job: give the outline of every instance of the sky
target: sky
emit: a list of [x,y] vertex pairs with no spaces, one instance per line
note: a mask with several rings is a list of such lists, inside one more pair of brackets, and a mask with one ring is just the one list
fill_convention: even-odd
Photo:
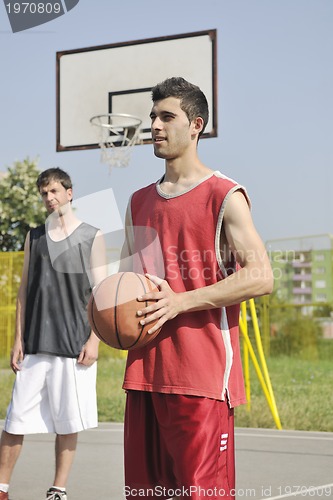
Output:
[[110,171],[100,162],[99,150],[56,152],[56,52],[67,50],[213,29],[217,30],[218,110],[218,137],[203,140],[199,143],[198,154],[203,163],[214,170],[219,170],[246,187],[252,202],[252,212],[255,224],[264,242],[311,235],[333,233],[333,69],[332,60],[333,38],[333,0],[169,0],[165,2],[130,0],[124,4],[113,0],[79,0],[78,4],[63,16],[40,26],[13,33],[3,4],[0,5],[1,85],[0,171],[4,172],[15,161],[37,158],[40,170],[56,166],[64,169],[73,177],[75,197],[79,200],[88,197],[97,214],[109,224],[121,225],[129,196],[134,191],[157,180],[164,172],[164,161],[153,156],[152,146],[148,144],[134,147],[129,167]]

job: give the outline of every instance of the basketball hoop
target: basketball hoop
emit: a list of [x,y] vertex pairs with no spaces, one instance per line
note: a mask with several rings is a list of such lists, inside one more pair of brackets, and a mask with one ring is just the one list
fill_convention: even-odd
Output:
[[143,120],[128,114],[116,114],[111,113],[107,114],[94,116],[90,120],[91,124],[99,128],[99,146],[101,149],[101,162],[108,164],[110,169],[113,167],[120,168],[127,167],[129,163],[133,146],[140,143],[140,126]]

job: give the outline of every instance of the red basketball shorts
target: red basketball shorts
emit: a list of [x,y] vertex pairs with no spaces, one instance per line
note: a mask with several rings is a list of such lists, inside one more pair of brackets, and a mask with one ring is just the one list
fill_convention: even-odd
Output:
[[176,497],[195,500],[230,498],[234,496],[235,488],[234,443],[234,424],[233,411],[225,401],[219,401],[201,397],[134,391],[128,391],[126,404],[124,441],[125,459],[125,495],[128,500],[136,498],[165,499]]

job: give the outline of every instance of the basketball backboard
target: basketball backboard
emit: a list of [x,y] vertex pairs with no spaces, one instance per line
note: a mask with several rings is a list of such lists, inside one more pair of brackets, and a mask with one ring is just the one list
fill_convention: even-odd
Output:
[[140,143],[151,143],[149,115],[152,107],[151,88],[168,77],[181,76],[200,87],[205,94],[209,104],[210,118],[203,137],[217,137],[217,82],[216,29],[198,32],[105,45],[57,52],[56,61],[57,84],[56,88],[57,114],[57,151],[77,150],[99,148],[98,135],[90,120],[93,116],[111,113],[129,114],[141,119]]

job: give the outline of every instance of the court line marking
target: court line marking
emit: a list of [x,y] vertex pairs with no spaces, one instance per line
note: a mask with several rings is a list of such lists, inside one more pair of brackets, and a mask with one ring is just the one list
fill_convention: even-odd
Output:
[[[313,440],[333,441],[333,436],[330,432],[330,436],[323,436],[319,433],[316,435],[309,436],[305,434],[300,435],[288,434],[290,433],[285,434],[284,431],[276,431],[282,434],[259,433],[239,432],[235,431],[235,437],[252,437],[259,438],[290,439]],[[86,430],[89,432],[123,432],[124,424],[116,422],[111,424],[115,426],[110,428],[100,427]],[[300,431],[305,433],[310,431]],[[286,431],[291,433],[294,431]],[[109,424],[105,423],[107,425]]]
[[[318,440],[329,441],[333,441],[333,436],[331,432],[329,436],[323,436],[322,433],[318,433],[318,435],[309,436],[305,434],[300,435],[292,434],[294,431],[289,430],[283,431],[277,431],[276,429],[276,433],[270,433],[270,431],[275,431],[271,429],[263,429],[264,433],[258,432],[259,433],[243,432],[238,432],[235,429],[235,437],[246,437],[284,439]],[[123,432],[124,428],[124,424],[120,422],[111,422],[112,427],[107,428],[104,426],[111,425],[107,422],[101,422],[99,427],[90,429],[86,429],[85,432]],[[0,428],[3,427],[4,421],[0,419]],[[298,432],[306,433],[312,431],[295,431]]]
[[[278,438],[289,439],[297,439],[318,440],[333,441],[333,436],[320,436],[322,435],[314,436],[301,435],[283,434],[278,435],[274,434],[270,434],[250,433],[242,433],[244,432],[239,433],[235,432],[236,437],[241,437],[245,436],[246,437],[275,438],[280,439]],[[310,431],[303,431],[306,432],[312,432]],[[279,431],[282,432],[284,431]]]

